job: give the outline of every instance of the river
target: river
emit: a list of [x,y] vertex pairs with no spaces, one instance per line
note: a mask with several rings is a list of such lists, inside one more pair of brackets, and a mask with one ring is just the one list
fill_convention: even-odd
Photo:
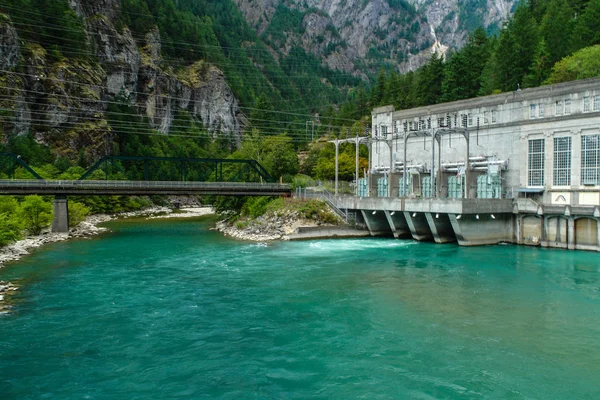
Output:
[[508,246],[466,248],[388,239],[356,239],[280,242],[267,245],[232,241],[209,229],[213,218],[192,220],[117,221],[109,224],[113,232],[96,239],[55,243],[0,271],[0,280],[11,280],[21,285],[11,314],[0,315],[0,399],[335,399],[600,399],[600,255],[591,253]]

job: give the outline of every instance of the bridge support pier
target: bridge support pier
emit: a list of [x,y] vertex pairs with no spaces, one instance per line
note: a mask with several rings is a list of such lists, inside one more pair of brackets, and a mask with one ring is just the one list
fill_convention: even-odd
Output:
[[67,196],[61,195],[56,195],[54,200],[53,207],[53,220],[51,229],[53,233],[69,233],[69,226],[68,203]]

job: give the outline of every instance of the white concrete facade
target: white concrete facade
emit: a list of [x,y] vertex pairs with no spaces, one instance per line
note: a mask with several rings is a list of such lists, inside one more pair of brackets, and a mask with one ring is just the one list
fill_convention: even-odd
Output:
[[[600,205],[600,79],[588,79],[507,93],[399,111],[395,111],[393,106],[379,107],[372,111],[371,176],[389,173],[391,164],[392,178],[403,173],[404,137],[409,132],[420,136],[408,138],[406,167],[426,176],[431,174],[432,162],[438,171],[438,145],[433,158],[432,150],[433,136],[436,132],[447,131],[441,138],[441,154],[442,174],[438,182],[445,187],[438,195],[444,198],[447,194],[447,178],[457,173],[466,158],[466,140],[460,133],[448,133],[449,128],[468,132],[470,143],[469,155],[471,162],[469,182],[471,197],[475,197],[474,178],[486,173],[486,165],[496,164],[501,166],[503,197],[514,198],[525,192],[542,204],[549,205],[579,207],[592,207]],[[390,197],[397,197],[397,191],[390,190]]]

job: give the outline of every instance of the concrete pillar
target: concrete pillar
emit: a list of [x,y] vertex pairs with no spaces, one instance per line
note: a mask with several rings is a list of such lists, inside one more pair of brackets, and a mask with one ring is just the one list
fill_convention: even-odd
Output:
[[541,215],[541,240],[542,244],[548,241],[547,234],[547,219],[545,215]]
[[389,224],[393,234],[395,238],[398,238],[398,233],[395,226],[394,222],[391,215],[389,211],[384,211],[386,218]]
[[426,241],[431,240],[433,236],[426,219],[424,213],[419,213],[404,211],[403,213],[411,233],[413,239],[420,241]]
[[69,233],[69,222],[68,205],[68,201],[66,196],[61,196],[57,195],[54,200],[53,207],[53,220],[51,229],[53,233]]
[[568,220],[568,228],[567,235],[568,249],[573,250],[575,249],[575,221],[573,217],[569,217]]
[[373,236],[392,236],[392,231],[390,226],[386,218],[384,211],[380,210],[361,210],[361,213],[365,221],[365,223],[372,237]]
[[374,237],[374,232],[369,219],[365,210],[360,210],[366,225],[372,237],[373,235]]
[[457,240],[452,227],[451,223],[447,214],[431,213],[425,213],[426,219],[433,236],[434,241],[437,243],[443,243],[456,242]]
[[522,218],[523,218],[522,214],[518,214],[516,215],[515,216],[515,221],[516,225],[515,230],[515,242],[520,245],[522,244]]

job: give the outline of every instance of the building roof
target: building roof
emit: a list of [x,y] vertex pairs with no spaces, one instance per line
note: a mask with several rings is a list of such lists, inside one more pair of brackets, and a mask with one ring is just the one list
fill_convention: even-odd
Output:
[[503,104],[535,100],[542,98],[564,95],[589,90],[600,90],[600,78],[592,78],[588,79],[566,82],[553,85],[549,85],[492,95],[479,97],[451,102],[395,111],[394,105],[390,105],[373,109],[372,115],[390,112],[394,112],[396,116],[408,118],[431,114],[442,114],[459,110],[483,107],[492,107]]

